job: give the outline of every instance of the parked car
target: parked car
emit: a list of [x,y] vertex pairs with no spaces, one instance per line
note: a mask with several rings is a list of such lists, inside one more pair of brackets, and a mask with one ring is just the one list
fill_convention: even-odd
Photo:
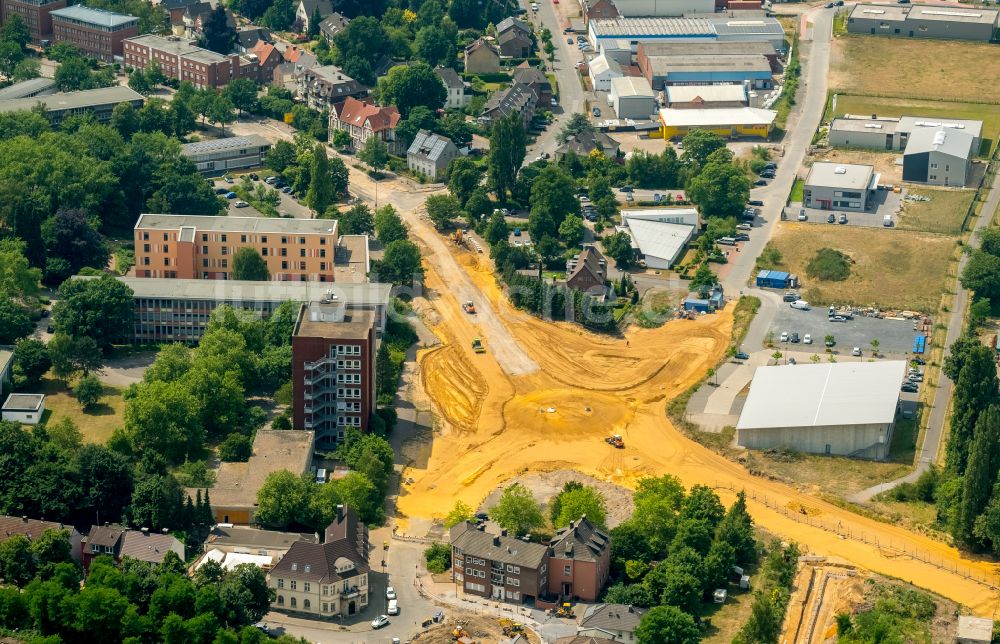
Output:
[[764,167],[765,170],[776,170],[777,166],[778,165],[774,162],[767,162]]
[[250,205],[246,202],[241,200],[234,203],[235,208],[245,208],[249,206]]
[[272,184],[276,182],[279,178],[275,176],[267,176],[264,181],[268,184]]
[[926,361],[923,359],[919,357],[913,357],[912,359],[911,357],[911,362],[918,365],[926,365]]
[[800,337],[798,333],[796,332],[792,332],[790,336],[790,342],[793,343],[799,343],[800,341]]
[[828,321],[833,322],[842,322],[846,323],[848,319],[844,316],[838,315],[833,315],[835,316],[830,316],[828,317]]
[[388,586],[385,592],[387,600],[394,600],[397,598],[395,590],[392,586]]
[[759,179],[755,181],[753,185],[758,187],[765,186],[767,185],[767,181],[764,179]]
[[230,191],[225,194],[225,198],[228,199],[235,199],[238,195],[234,192]]
[[845,224],[849,223],[847,218],[846,213],[841,213],[840,217],[839,218],[839,224]]
[[916,384],[910,383],[903,383],[900,388],[901,392],[910,393],[919,393],[919,388]]
[[378,629],[386,626],[389,624],[389,620],[388,616],[384,615],[380,615],[373,620],[372,619],[371,625],[373,629]]
[[740,360],[748,360],[750,359],[750,355],[744,352],[737,352],[734,356],[735,359]]
[[752,199],[754,200],[749,200],[748,203],[751,206],[756,206],[760,207],[764,206],[764,202],[762,200]]
[[812,338],[811,334],[805,334],[802,340],[803,344],[812,344]]
[[800,299],[790,303],[790,307],[794,309],[801,310],[809,310],[810,306],[808,302]]
[[783,295],[783,302],[794,302],[800,299],[799,295],[798,293],[789,291]]
[[601,111],[598,107],[594,107],[593,109],[592,107],[592,115],[595,117],[600,117],[601,115]]
[[291,187],[287,185],[280,189],[283,193],[288,194],[292,193],[292,189]]
[[861,347],[853,347],[852,352],[852,356],[854,356],[858,357],[862,356],[862,352],[860,348]]
[[216,187],[214,191],[216,195],[222,194],[226,194],[226,193],[230,192],[228,188],[224,187]]
[[394,599],[388,602],[387,610],[387,614],[392,616],[399,615],[399,609],[398,600]]
[[573,42],[574,42],[572,38],[567,38],[567,43],[569,44],[573,44]]
[[738,233],[734,235],[734,239],[737,241],[749,241],[750,237],[747,233],[743,232],[744,233]]
[[808,217],[807,213],[803,210],[801,210],[797,217],[798,222],[799,221],[807,221]]
[[634,191],[633,187],[630,185],[624,185],[619,188],[620,192],[625,193],[630,193]]
[[787,332],[781,332],[780,337],[780,342],[788,342],[789,338],[789,333]]
[[761,172],[760,171],[759,175],[761,178],[772,179],[775,177],[775,173],[771,170],[765,170]]
[[224,180],[227,184],[231,184],[235,182],[234,181],[232,177],[228,176],[224,176]]
[[736,226],[737,231],[738,230],[751,230],[752,228],[751,224],[745,223],[741,223]]
[[256,173],[252,173],[249,175],[252,180],[257,181],[259,180],[259,175],[256,174]]
[[836,218],[834,214],[830,213],[827,218],[827,222],[830,223],[834,223],[836,222]]

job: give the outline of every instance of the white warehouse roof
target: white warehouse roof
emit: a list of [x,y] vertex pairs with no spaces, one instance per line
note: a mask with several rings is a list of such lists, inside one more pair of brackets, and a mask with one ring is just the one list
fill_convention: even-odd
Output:
[[626,220],[626,225],[618,228],[629,233],[632,241],[632,247],[638,250],[644,255],[663,259],[671,263],[675,262],[680,253],[691,238],[695,229],[693,225],[666,223],[641,219],[630,218]]
[[672,104],[676,102],[687,103],[700,99],[705,102],[746,102],[747,98],[746,90],[742,84],[728,84],[726,85],[683,85],[667,86],[664,90],[667,96],[668,103]]
[[776,117],[776,111],[747,107],[734,108],[681,109],[665,108],[660,110],[660,118],[664,125],[670,127],[700,127],[746,125],[770,125]]
[[655,94],[650,85],[649,81],[645,77],[622,76],[610,79],[612,87],[611,91],[614,96],[623,97],[643,97],[653,99],[655,98]]
[[874,190],[877,186],[880,175],[874,172],[874,168],[870,165],[823,162],[815,162],[811,168],[805,181],[805,186],[816,186],[854,190]]
[[758,367],[755,373],[748,396],[737,425],[737,429],[797,427],[819,427],[892,423],[895,417],[900,388],[906,369],[906,361],[882,361],[878,362],[849,362]]

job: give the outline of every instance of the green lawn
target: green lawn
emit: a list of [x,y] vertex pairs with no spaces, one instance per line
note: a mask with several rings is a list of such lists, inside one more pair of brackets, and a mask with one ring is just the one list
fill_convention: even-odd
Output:
[[927,188],[909,190],[910,194],[926,196],[930,198],[929,202],[904,201],[904,206],[898,222],[898,228],[906,230],[915,230],[956,236],[960,234],[965,215],[975,194],[974,190],[938,190]]
[[980,152],[980,156],[987,156],[1000,135],[1000,105],[980,103],[951,102],[905,98],[892,98],[838,94],[834,116],[841,116],[845,114],[862,115],[876,114],[886,117],[896,117],[908,115],[960,119],[974,119],[983,121],[983,147]]
[[81,431],[84,442],[104,444],[116,428],[122,426],[125,406],[120,389],[104,384],[104,394],[99,404],[94,409],[85,412],[72,394],[63,386],[62,381],[47,376],[43,380],[38,392],[45,394],[45,422],[52,423],[65,416],[71,418]]
[[793,184],[789,198],[790,203],[802,203],[804,196],[804,180],[798,177]]

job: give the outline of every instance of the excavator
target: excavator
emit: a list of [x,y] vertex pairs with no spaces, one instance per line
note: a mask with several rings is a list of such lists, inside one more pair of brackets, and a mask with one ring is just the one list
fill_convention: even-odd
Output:
[[624,449],[624,444],[622,436],[616,434],[605,438],[605,442],[614,447],[618,449]]
[[471,301],[467,301],[463,303],[462,307],[465,312],[469,314],[476,314],[476,309],[474,303]]
[[474,338],[472,342],[472,348],[475,353],[485,353],[486,349],[482,342],[481,338]]

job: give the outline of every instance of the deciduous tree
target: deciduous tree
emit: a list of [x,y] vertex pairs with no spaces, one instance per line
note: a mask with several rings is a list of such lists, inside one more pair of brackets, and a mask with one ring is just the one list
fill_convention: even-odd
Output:
[[660,644],[668,642],[675,644],[695,644],[700,641],[700,632],[692,616],[673,606],[658,606],[651,609],[643,616],[635,632],[638,644]]
[[419,250],[417,246],[407,239],[391,241],[386,247],[383,258],[379,264],[379,279],[399,285],[411,285],[414,279],[420,279],[423,272]]
[[233,258],[232,279],[239,280],[266,281],[270,279],[270,273],[266,262],[256,249],[249,247],[242,247],[237,252]]
[[408,233],[407,229],[395,208],[391,205],[386,205],[378,210],[375,215],[374,224],[375,233],[377,240],[385,246],[394,241],[407,239]]
[[532,530],[543,526],[544,522],[539,505],[528,489],[517,482],[505,488],[501,494],[496,506],[489,511],[490,518],[501,526],[505,528],[515,535],[527,534]]
[[498,119],[493,124],[490,136],[490,151],[488,159],[488,174],[490,182],[500,203],[506,203],[509,191],[514,187],[519,169],[524,160],[526,149],[526,134],[520,113],[514,113],[507,117]]

